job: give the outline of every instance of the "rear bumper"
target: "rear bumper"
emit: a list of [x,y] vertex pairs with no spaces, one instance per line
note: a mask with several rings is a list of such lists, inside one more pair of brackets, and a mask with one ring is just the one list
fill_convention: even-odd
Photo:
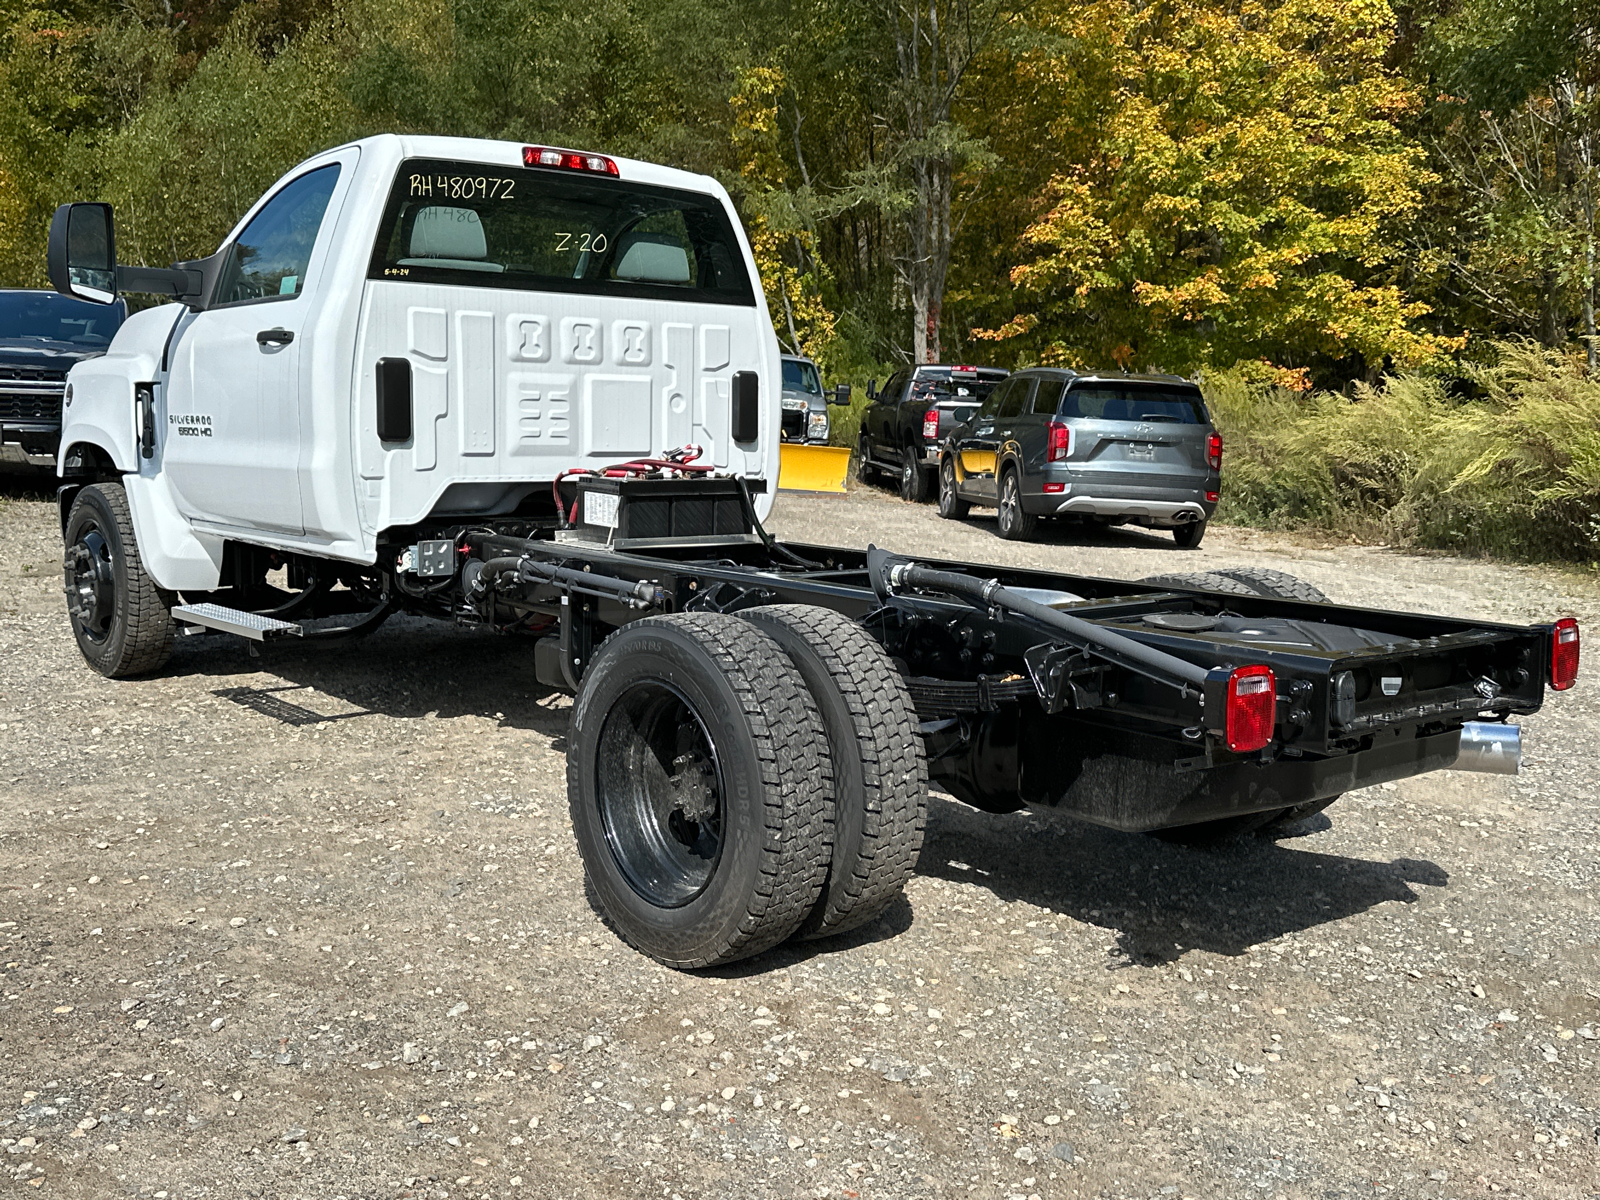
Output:
[[[1046,516],[1075,516],[1113,518],[1157,527],[1172,527],[1209,519],[1217,506],[1215,501],[1206,501],[1206,490],[1192,486],[1147,487],[1112,486],[1074,476],[1070,471],[1047,470],[1043,477],[1033,483],[1023,501],[1031,514]],[[1046,483],[1061,486],[1060,492],[1045,493],[1042,489]],[[1220,482],[1212,482],[1209,490],[1220,488]]]
[[1208,766],[1201,746],[1151,731],[1141,732],[1063,714],[1051,718],[1025,702],[1009,714],[1002,712],[985,719],[975,740],[959,749],[929,741],[931,778],[961,799],[990,811],[1011,811],[1024,805],[1057,809],[1097,825],[1129,832],[1143,832],[1292,807],[1357,789],[1455,766],[1462,750],[1459,730],[1422,738],[1395,738],[1364,752],[1332,757],[1282,757],[1270,762],[1235,757]]

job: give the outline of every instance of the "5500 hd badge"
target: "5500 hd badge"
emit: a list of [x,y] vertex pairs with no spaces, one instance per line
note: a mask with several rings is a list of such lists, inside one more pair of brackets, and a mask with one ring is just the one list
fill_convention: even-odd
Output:
[[210,414],[169,414],[169,424],[175,426],[177,435],[181,437],[212,437],[212,420]]

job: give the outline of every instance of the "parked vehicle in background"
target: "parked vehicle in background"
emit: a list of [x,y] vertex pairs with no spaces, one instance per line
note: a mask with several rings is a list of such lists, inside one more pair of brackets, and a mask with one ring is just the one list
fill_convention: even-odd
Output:
[[1017,373],[995,388],[971,417],[948,436],[939,459],[939,512],[952,520],[965,516],[972,505],[997,507],[1000,536],[1010,539],[1028,539],[1041,517],[1081,519],[1110,525],[1131,524],[1171,530],[1179,547],[1197,547],[1219,499],[1222,443],[1196,384],[1173,375],[1081,374],[1063,369],[1033,369]]
[[873,402],[863,415],[858,446],[858,477],[870,483],[880,471],[898,476],[902,498],[920,503],[932,495],[942,441],[973,412],[1008,373],[1000,369],[961,365],[924,365],[905,369],[893,375],[880,393],[871,382],[867,391]]
[[103,354],[128,313],[123,300],[107,305],[93,304],[48,291],[0,289],[0,469],[31,468],[55,470],[68,370],[76,363]]
[[846,384],[839,385],[830,392],[824,392],[818,369],[814,361],[800,356],[784,355],[781,359],[782,379],[781,414],[781,436],[783,441],[824,445],[828,443],[830,428],[828,405],[849,405],[852,388]]

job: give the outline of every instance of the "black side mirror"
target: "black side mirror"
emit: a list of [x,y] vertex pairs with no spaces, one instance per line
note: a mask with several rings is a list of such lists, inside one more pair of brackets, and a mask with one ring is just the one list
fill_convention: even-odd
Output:
[[835,390],[828,400],[829,403],[840,406],[850,405],[852,392],[851,385],[845,384],[836,385]]
[[869,379],[866,389],[866,395],[869,400],[876,400],[878,394],[876,380],[874,379]]
[[96,303],[109,304],[117,299],[114,220],[111,205],[102,203],[72,203],[59,206],[53,217],[47,244],[47,269],[52,284],[61,294]]

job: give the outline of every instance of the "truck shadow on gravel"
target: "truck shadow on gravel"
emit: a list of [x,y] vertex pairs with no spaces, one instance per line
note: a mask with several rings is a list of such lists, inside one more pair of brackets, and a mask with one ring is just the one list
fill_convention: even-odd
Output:
[[250,657],[244,640],[222,635],[181,639],[164,675],[216,681],[211,693],[285,725],[347,724],[371,717],[405,720],[475,716],[496,721],[503,727],[534,731],[557,740],[566,737],[569,705],[565,696],[539,684],[535,678],[533,639],[454,630],[429,621],[398,616],[364,639],[315,645],[283,640],[260,648],[260,657]]
[[[1420,898],[1413,885],[1443,887],[1450,875],[1435,863],[1410,859],[1381,862],[1321,853],[1251,836],[1201,851],[1067,820],[1021,814],[995,817],[934,795],[930,805],[928,832],[917,873],[982,886],[1006,902],[1021,900],[1116,934],[1109,967],[1171,963],[1192,949],[1236,956],[1281,936],[1337,921],[1387,902],[1412,903]],[[919,910],[918,917],[936,920],[938,916]]]

